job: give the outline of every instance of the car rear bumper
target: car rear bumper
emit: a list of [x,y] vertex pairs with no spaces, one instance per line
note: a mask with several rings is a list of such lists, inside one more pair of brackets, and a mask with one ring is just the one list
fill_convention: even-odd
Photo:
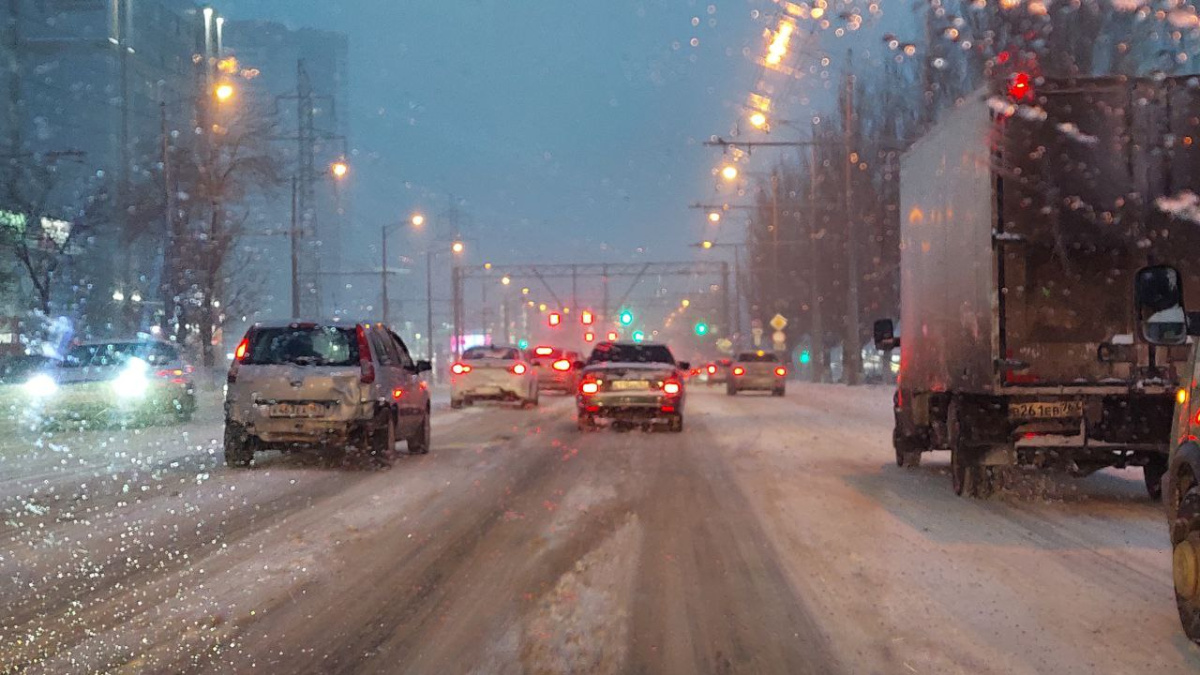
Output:
[[734,378],[729,384],[739,390],[770,391],[785,388],[785,379],[773,376],[763,376],[761,377],[746,377]]
[[563,373],[556,373],[552,374],[540,373],[538,378],[539,388],[543,391],[560,391],[569,393],[574,392],[577,385],[577,378],[571,374]]
[[681,414],[683,410],[683,398],[661,395],[639,395],[610,394],[606,395],[576,397],[580,414],[601,418],[618,419],[662,419]]

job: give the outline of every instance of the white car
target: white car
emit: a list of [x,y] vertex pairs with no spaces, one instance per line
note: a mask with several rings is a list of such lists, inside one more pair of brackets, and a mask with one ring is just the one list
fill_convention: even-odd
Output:
[[522,359],[520,350],[515,347],[491,346],[481,346],[467,349],[459,360],[451,366],[451,408],[460,408],[480,400],[518,402],[524,407],[533,407],[539,404],[538,377],[533,367]]

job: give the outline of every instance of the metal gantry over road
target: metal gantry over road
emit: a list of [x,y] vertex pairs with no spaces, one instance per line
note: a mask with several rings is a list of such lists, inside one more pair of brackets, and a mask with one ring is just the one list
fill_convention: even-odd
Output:
[[[570,307],[578,306],[578,290],[580,282],[599,281],[603,291],[603,298],[599,312],[599,319],[611,319],[615,308],[621,307],[641,282],[648,276],[667,276],[686,277],[709,276],[718,278],[725,326],[732,326],[732,310],[729,293],[730,283],[730,265],[724,261],[690,261],[685,262],[608,263],[560,264],[536,264],[457,266],[452,268],[452,294],[454,329],[454,342],[456,350],[461,349],[465,331],[464,286],[467,281],[502,278],[525,278],[538,280],[555,301],[566,306],[550,281],[570,279],[571,285]],[[617,279],[630,280],[616,302],[612,303],[612,282]]]

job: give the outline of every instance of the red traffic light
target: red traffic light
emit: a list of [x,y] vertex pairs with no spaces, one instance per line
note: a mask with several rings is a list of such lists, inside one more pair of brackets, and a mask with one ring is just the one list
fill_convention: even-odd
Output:
[[612,342],[618,340],[618,333],[615,331],[610,331],[607,336],[608,341]]
[[548,320],[549,326],[554,327],[558,327],[561,323],[561,316],[558,312],[554,312],[549,314]]
[[1016,101],[1020,101],[1033,96],[1033,88],[1032,81],[1029,74],[1024,72],[1017,72],[1010,80],[1008,91],[1009,96]]
[[595,334],[593,332],[589,331],[584,333],[584,338],[585,342],[590,343],[594,342],[595,338]]
[[588,310],[583,310],[581,314],[581,323],[586,326],[591,326],[594,322],[594,316],[592,312]]

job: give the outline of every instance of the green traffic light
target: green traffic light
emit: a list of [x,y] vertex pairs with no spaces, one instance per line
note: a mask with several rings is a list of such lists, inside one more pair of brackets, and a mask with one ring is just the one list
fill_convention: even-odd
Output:
[[703,322],[696,323],[694,328],[696,335],[703,336],[707,334],[709,330],[709,326]]
[[811,362],[811,353],[807,350],[803,350],[799,357],[799,362],[802,364],[807,364]]
[[645,339],[645,332],[638,330],[640,331],[634,331],[632,337],[635,342],[643,342]]
[[518,344],[519,348],[523,350],[528,348],[529,344],[528,340],[522,339],[523,340],[519,340]]
[[621,324],[625,326],[628,326],[632,324],[634,318],[632,312],[625,310],[620,313],[619,319]]

